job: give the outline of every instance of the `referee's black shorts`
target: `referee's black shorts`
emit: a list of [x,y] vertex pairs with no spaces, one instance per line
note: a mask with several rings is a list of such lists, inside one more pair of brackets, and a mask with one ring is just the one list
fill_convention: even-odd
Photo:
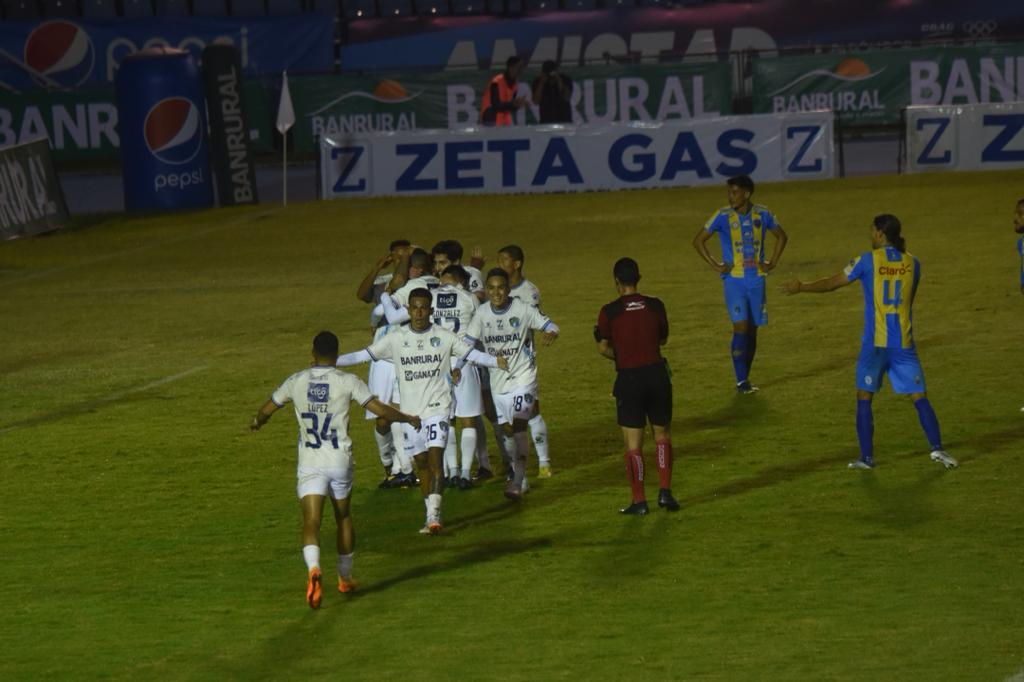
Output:
[[667,365],[663,362],[654,365],[618,371],[613,393],[616,398],[618,425],[629,428],[645,428],[647,421],[658,426],[666,426],[670,424],[672,415],[672,387]]

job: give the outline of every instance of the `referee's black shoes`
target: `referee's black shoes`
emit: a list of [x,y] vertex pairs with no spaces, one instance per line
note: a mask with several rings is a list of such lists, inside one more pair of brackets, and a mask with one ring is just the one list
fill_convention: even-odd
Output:
[[639,502],[635,502],[626,508],[620,509],[620,513],[627,515],[645,515],[649,513],[649,508],[646,501]]
[[660,488],[657,502],[659,507],[663,508],[671,512],[680,511],[680,505],[673,496],[671,490],[667,488]]

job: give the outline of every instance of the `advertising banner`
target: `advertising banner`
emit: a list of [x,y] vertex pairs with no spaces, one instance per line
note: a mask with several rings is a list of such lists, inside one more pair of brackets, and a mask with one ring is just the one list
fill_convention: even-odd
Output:
[[284,16],[234,18],[172,17],[97,19],[55,19],[39,22],[0,22],[0,87],[9,92],[22,92],[40,89],[74,89],[83,87],[110,86],[118,66],[127,55],[147,47],[168,46],[189,50],[198,63],[204,46],[214,43],[229,44],[239,49],[244,74],[249,75],[279,73],[286,69],[294,73],[328,71],[333,68],[333,23],[320,13]]
[[840,125],[899,124],[901,111],[909,105],[964,104],[1019,101],[1024,99],[1024,45],[1015,43],[972,47],[917,49],[830,54],[755,60],[753,75],[754,112],[773,113],[831,109],[840,114]]
[[727,117],[658,123],[619,123],[572,126],[551,126],[425,131],[320,138],[320,194],[323,198],[468,193],[533,193],[675,187],[718,183],[735,174],[750,174],[758,181],[829,178],[834,176],[832,113]]
[[219,206],[258,203],[257,188],[253,155],[250,148],[246,110],[244,105],[240,59],[237,49],[226,45],[211,45],[204,50],[202,75],[209,119],[209,133],[211,164],[215,174]]
[[391,69],[414,66],[438,68],[465,67],[500,70],[509,56],[516,54],[536,68],[546,59],[558,60],[567,71],[578,66],[635,59],[656,60],[665,53],[691,56],[751,50],[770,55],[780,48],[818,47],[831,50],[916,46],[927,40],[1011,38],[1024,34],[1024,16],[1017,3],[1000,0],[931,0],[927,2],[876,0],[840,3],[799,0],[761,0],[743,3],[715,2],[667,7],[632,7],[607,11],[541,13],[514,19],[495,16],[364,19],[349,24],[341,55],[342,70]]
[[[40,90],[20,95],[0,93],[0,146],[16,145],[42,137],[49,137],[54,161],[69,161],[117,160],[120,143],[118,114],[113,88],[49,92]],[[253,151],[273,151],[267,94],[260,80],[251,79],[243,82],[243,101],[249,117],[248,134]]]
[[52,163],[48,142],[44,138],[24,144],[0,149],[0,239],[9,239],[42,233],[63,227],[71,221],[58,178]]
[[1013,169],[1024,168],[1024,103],[1008,104],[929,106],[907,108],[905,130],[907,172],[918,172]]
[[[297,115],[294,139],[297,151],[314,151],[317,137],[440,128],[457,128],[478,125],[480,100],[492,74],[484,71],[442,72],[426,74],[376,74],[372,76],[344,75],[300,78],[293,82],[292,93]],[[644,122],[697,119],[731,113],[730,71],[727,63],[641,65],[581,68],[571,73],[574,83],[571,105],[575,124],[585,124],[636,121]],[[517,125],[534,124],[540,120],[535,106],[517,111]],[[519,94],[530,99],[531,78],[539,74],[527,72],[519,85]]]

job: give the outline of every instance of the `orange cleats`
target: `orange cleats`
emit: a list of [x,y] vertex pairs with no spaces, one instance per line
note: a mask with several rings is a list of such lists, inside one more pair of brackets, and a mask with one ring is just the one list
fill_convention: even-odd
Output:
[[352,577],[347,578],[339,576],[338,581],[338,591],[341,593],[350,593],[356,591],[357,583]]
[[439,535],[442,531],[442,525],[439,521],[428,523],[427,529],[429,535]]
[[309,605],[312,609],[316,609],[320,607],[322,595],[322,576],[319,568],[313,568],[309,573],[307,585],[307,591],[306,598]]

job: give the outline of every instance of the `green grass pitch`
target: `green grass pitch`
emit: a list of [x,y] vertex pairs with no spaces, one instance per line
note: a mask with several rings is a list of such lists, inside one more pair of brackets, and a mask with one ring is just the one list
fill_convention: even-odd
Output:
[[[1024,672],[1024,587],[1022,305],[1011,220],[1024,172],[857,179],[759,186],[755,198],[775,211],[790,235],[790,247],[769,282],[769,326],[762,332],[753,378],[763,389],[755,396],[735,395],[721,284],[689,246],[694,233],[726,198],[723,187],[572,195],[361,200],[137,218],[115,217],[61,235],[0,244],[0,479],[4,483],[0,512],[0,678],[243,679],[833,679],[1004,680]],[[518,507],[505,501],[498,482],[445,494],[446,535],[419,536],[423,505],[414,491],[377,491],[381,473],[368,422],[352,420],[358,474],[353,500],[359,592],[347,598],[333,590],[333,518],[324,522],[325,603],[317,613],[306,607],[294,475],[296,426],[289,408],[254,435],[246,427],[256,409],[285,377],[308,364],[310,340],[323,327],[337,332],[346,351],[368,342],[367,308],[353,293],[372,261],[398,236],[426,245],[445,237],[483,247],[492,263],[497,248],[512,241],[526,249],[526,273],[542,290],[545,310],[564,330],[556,345],[539,351],[540,380],[555,477],[538,482]],[[875,402],[876,471],[847,471],[856,449],[853,371],[863,321],[860,288],[786,298],[777,291],[784,278],[830,276],[868,247],[870,219],[883,211],[902,218],[909,248],[924,264],[914,321],[919,350],[947,448],[962,466],[950,472],[931,462],[913,406],[886,389]],[[600,305],[615,298],[610,266],[625,254],[642,265],[641,290],[665,300],[673,329],[665,351],[675,375],[675,490],[684,510],[628,519],[615,513],[629,498],[610,390],[614,367],[596,354],[591,331]]]

